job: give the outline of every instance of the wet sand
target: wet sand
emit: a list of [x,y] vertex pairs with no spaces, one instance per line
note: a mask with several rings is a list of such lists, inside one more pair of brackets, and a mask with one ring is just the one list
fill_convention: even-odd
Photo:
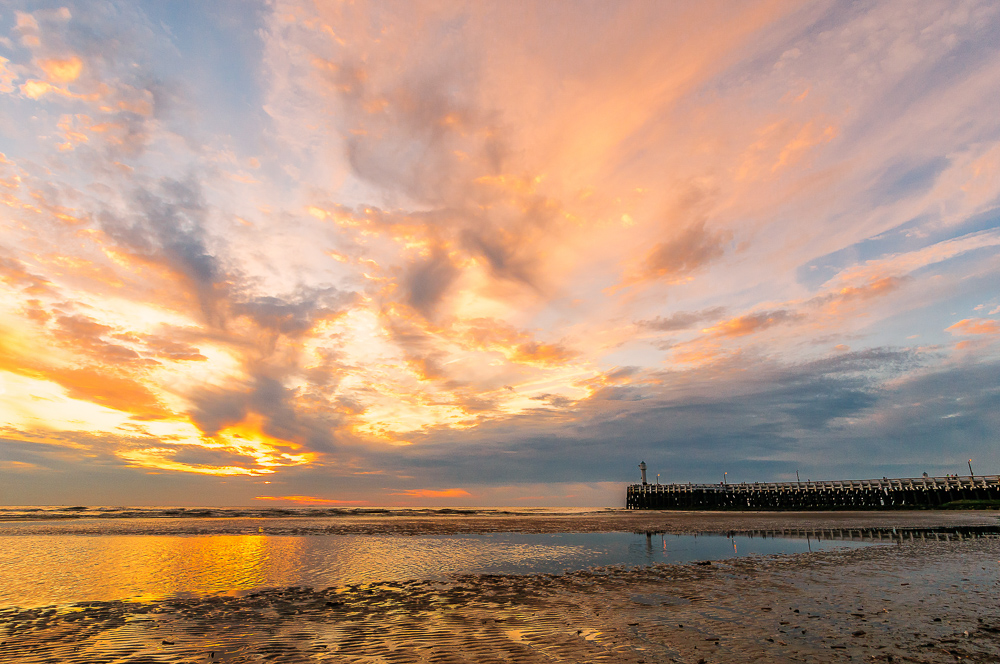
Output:
[[[241,597],[207,597],[135,603],[107,602],[26,610],[0,608],[0,662],[572,662],[906,662],[1000,662],[1000,540],[985,538],[958,542],[922,542],[874,546],[856,550],[727,560],[710,564],[662,565],[632,569],[612,567],[555,576],[464,576],[448,582],[419,581],[324,589],[292,588],[268,590]],[[611,530],[697,531],[894,526],[996,525],[996,514],[940,513],[843,515],[685,515],[644,513],[613,522]],[[564,532],[597,526],[589,517],[578,517]],[[549,529],[549,522],[527,526]]]

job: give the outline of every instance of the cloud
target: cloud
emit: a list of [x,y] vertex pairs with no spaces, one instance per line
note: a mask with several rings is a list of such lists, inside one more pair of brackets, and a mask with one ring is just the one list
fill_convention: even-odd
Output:
[[117,374],[111,370],[89,367],[72,369],[50,369],[39,374],[63,387],[70,398],[77,398],[131,414],[138,419],[156,419],[169,417],[171,413],[162,403],[160,399],[150,388],[135,380]]
[[27,295],[50,295],[54,292],[48,279],[30,272],[24,263],[15,258],[0,256],[0,278],[3,282],[13,286],[20,286]]
[[258,296],[232,302],[232,314],[248,316],[261,328],[270,330],[284,335],[299,336],[309,331],[321,320],[329,320],[343,314],[351,303],[353,295],[333,287],[300,288],[292,297]]
[[726,245],[732,237],[728,231],[709,231],[704,221],[698,221],[691,224],[670,240],[656,244],[646,256],[636,278],[646,280],[651,279],[662,280],[668,283],[680,283],[692,273],[724,255]]
[[428,257],[417,261],[410,266],[404,279],[405,289],[405,302],[419,311],[425,316],[430,316],[445,293],[458,275],[458,271],[444,251],[438,250]]
[[501,352],[509,361],[522,364],[549,365],[558,365],[566,363],[576,357],[578,353],[560,343],[548,343],[535,340],[529,332],[516,329],[500,321],[488,318],[477,318],[467,321],[462,340],[470,348],[479,350]]
[[406,491],[389,494],[394,495],[422,498],[446,498],[469,497],[473,495],[464,489],[456,488],[442,490],[424,489],[404,490]]
[[688,311],[680,311],[665,317],[658,316],[652,319],[643,320],[636,322],[640,327],[663,332],[678,331],[689,329],[703,322],[716,319],[725,313],[725,307],[713,307],[704,310],[692,312]]
[[189,396],[193,404],[193,408],[189,414],[194,424],[204,433],[209,436],[213,436],[217,434],[223,429],[241,422],[247,416],[250,397],[249,391],[238,391],[231,388],[223,389],[202,388],[192,392]]
[[79,77],[83,67],[83,63],[81,59],[75,55],[62,59],[51,58],[39,61],[39,66],[45,73],[49,80],[58,83],[68,83],[74,81]]
[[[189,344],[155,335],[147,335],[138,338],[155,358],[173,361],[207,361],[207,357],[201,353],[197,347]],[[132,339],[132,335],[124,335],[118,338]]]
[[803,316],[787,309],[756,312],[736,317],[723,321],[705,330],[707,334],[717,337],[738,337],[755,333],[799,319]]
[[576,353],[565,347],[558,344],[549,344],[537,342],[527,342],[517,346],[509,357],[511,361],[520,363],[550,365],[568,362],[575,357]]
[[128,215],[120,216],[109,210],[104,211],[99,217],[103,230],[124,249],[138,258],[162,265],[176,274],[184,285],[196,296],[205,319],[213,325],[221,325],[223,313],[219,311],[218,303],[227,289],[226,276],[216,257],[208,251],[205,224],[208,208],[202,197],[200,185],[192,179],[184,181],[163,178],[154,191],[144,188],[136,189],[131,196],[132,209]]
[[289,496],[255,496],[254,500],[285,502],[303,505],[362,505],[367,501],[328,499],[310,496],[296,495]]
[[945,329],[953,334],[970,335],[989,335],[1000,334],[1000,322],[993,319],[976,318],[978,319],[963,319]]

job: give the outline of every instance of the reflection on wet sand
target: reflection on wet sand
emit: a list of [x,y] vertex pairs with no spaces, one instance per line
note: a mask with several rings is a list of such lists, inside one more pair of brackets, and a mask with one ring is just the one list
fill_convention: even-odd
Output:
[[23,536],[2,538],[0,549],[0,605],[35,606],[63,603],[67,599],[100,601],[125,599],[147,600],[178,596],[236,593],[259,588],[303,585],[320,587],[419,578],[436,578],[486,567],[510,568],[536,561],[560,561],[576,551],[576,547],[549,543],[513,542],[499,543],[474,537],[310,536],[227,535],[185,536]]
[[751,557],[710,564],[656,565],[635,569],[618,566],[561,575],[504,576],[487,575],[459,577],[449,582],[389,582],[330,589],[288,588],[253,592],[242,597],[196,597],[137,603],[100,602],[65,608],[0,609],[0,661],[21,664],[115,662],[366,662],[411,663],[510,662],[616,662],[634,664],[657,662],[890,662],[997,661],[1000,656],[1000,611],[993,591],[1000,579],[1000,539],[979,538],[950,543],[928,542],[771,558]]
[[74,600],[148,600],[179,596],[235,594],[261,588],[293,586],[323,587],[375,582],[441,578],[460,573],[555,573],[611,564],[645,565],[663,562],[678,563],[753,555],[806,552],[844,546],[848,547],[930,540],[951,541],[1000,536],[1000,528],[981,526],[925,529],[782,529],[684,535],[648,532],[643,535],[625,533],[493,534],[401,537],[378,535],[316,536],[228,535],[182,536],[21,536],[0,538],[0,605],[39,606]]
[[0,600],[5,604],[35,605],[57,603],[70,597],[82,599],[155,599],[177,594],[230,592],[254,588],[285,577],[294,569],[302,547],[299,538],[283,538],[278,541],[259,536],[172,537],[168,536],[78,537],[27,536],[6,538],[0,556]]

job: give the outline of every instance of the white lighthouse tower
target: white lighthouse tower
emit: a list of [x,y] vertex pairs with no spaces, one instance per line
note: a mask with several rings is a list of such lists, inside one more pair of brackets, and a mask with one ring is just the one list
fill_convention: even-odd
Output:
[[647,480],[646,473],[647,467],[644,461],[639,463],[639,468],[641,472],[641,481],[643,485],[647,485]]

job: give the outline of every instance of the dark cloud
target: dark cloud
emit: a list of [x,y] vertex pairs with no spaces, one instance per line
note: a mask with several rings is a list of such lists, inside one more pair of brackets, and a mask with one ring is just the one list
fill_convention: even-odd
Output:
[[299,391],[288,387],[277,378],[257,373],[247,384],[228,389],[215,388],[199,390],[188,396],[194,405],[190,415],[192,421],[206,436],[214,436],[224,429],[245,422],[252,413],[260,418],[262,433],[272,438],[302,446],[306,451],[329,452],[337,446],[345,410],[332,409],[324,402],[322,408],[311,408],[311,400],[303,397]]
[[265,418],[264,433],[276,439],[290,441],[303,446],[306,450],[318,452],[328,452],[335,449],[342,418],[338,413],[325,409],[318,411],[305,411],[296,399],[296,391],[285,386],[281,381],[264,376],[256,376],[253,389],[249,396],[248,407]]
[[249,316],[259,327],[290,336],[297,336],[310,330],[317,320],[343,313],[354,298],[354,294],[331,287],[321,288],[301,288],[299,292],[289,297],[259,296],[233,304],[232,308],[233,314]]
[[194,466],[203,466],[220,467],[233,466],[245,468],[257,468],[257,460],[250,456],[236,453],[229,449],[211,448],[194,445],[184,445],[173,448],[169,457],[171,461]]
[[607,383],[616,383],[626,381],[642,373],[642,368],[637,366],[625,366],[616,368],[602,375],[600,378]]
[[547,393],[530,397],[528,398],[535,401],[544,401],[547,405],[557,409],[564,409],[572,406],[575,402],[570,398],[560,395]]
[[449,287],[458,275],[458,270],[445,252],[438,250],[428,257],[417,261],[410,265],[403,280],[405,302],[425,316],[429,318]]
[[206,224],[208,209],[197,181],[192,178],[182,181],[163,178],[155,189],[137,188],[132,195],[133,213],[123,218],[107,211],[100,215],[101,224],[110,237],[127,250],[143,259],[159,263],[181,276],[197,297],[203,314],[208,322],[219,326],[224,320],[217,303],[227,290],[226,276],[217,258],[208,250]]
[[238,391],[230,389],[201,388],[188,395],[194,406],[189,413],[193,423],[207,436],[214,436],[223,429],[241,422],[246,416],[248,412],[249,391]]
[[406,70],[390,81],[372,82],[366,69],[383,57],[394,59],[399,55],[385,52],[380,39],[371,45],[370,61],[363,65],[349,60],[324,63],[318,69],[344,105],[339,119],[347,136],[347,158],[356,175],[391,192],[435,205],[454,205],[464,198],[475,177],[501,173],[505,151],[502,131],[493,112],[480,108],[475,101],[474,66],[466,53],[455,53],[454,59],[444,57],[447,51],[462,48],[456,41],[424,45],[426,52],[409,54],[410,59],[386,65]]
[[[596,390],[589,399],[571,403],[551,395],[538,395],[534,400],[562,407],[531,410],[509,418],[482,423],[473,434],[437,430],[411,436],[416,444],[381,462],[391,473],[419,467],[429,482],[451,479],[460,485],[547,482],[631,481],[635,466],[641,458],[664,472],[664,481],[720,481],[724,469],[734,481],[768,480],[801,470],[803,478],[880,477],[891,468],[905,475],[941,468],[954,456],[979,458],[986,473],[987,462],[1000,463],[1000,455],[992,446],[992,433],[1000,423],[1000,394],[995,387],[999,364],[925,369],[932,358],[905,350],[875,349],[794,365],[759,363],[752,370],[737,361],[720,373],[720,367],[635,376],[643,381]],[[462,454],[454,454],[460,436]]]
[[538,246],[533,247],[526,243],[523,232],[505,233],[495,228],[481,227],[473,229],[466,229],[462,234],[463,246],[475,256],[485,259],[491,273],[496,277],[521,283],[538,290],[538,279],[535,273]]

